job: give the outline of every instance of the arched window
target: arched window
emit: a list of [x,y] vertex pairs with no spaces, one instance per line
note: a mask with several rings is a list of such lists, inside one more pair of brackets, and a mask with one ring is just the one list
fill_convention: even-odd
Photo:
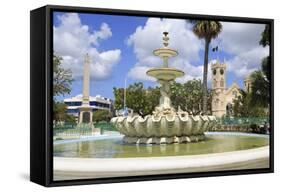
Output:
[[226,115],[228,116],[232,116],[233,114],[233,107],[231,103],[228,103],[226,106]]

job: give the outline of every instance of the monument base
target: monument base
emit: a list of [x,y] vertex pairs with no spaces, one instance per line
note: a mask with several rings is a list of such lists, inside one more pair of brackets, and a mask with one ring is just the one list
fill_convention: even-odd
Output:
[[80,107],[79,120],[79,124],[84,123],[92,123],[92,114],[93,116],[92,108],[89,106],[82,106]]

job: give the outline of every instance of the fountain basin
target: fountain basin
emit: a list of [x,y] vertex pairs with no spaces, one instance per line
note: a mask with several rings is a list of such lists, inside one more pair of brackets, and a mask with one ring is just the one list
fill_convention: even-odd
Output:
[[166,47],[164,48],[160,48],[153,51],[153,54],[157,56],[159,56],[163,58],[164,57],[170,57],[177,56],[178,54],[178,52],[176,50],[170,49]]
[[170,81],[176,79],[178,77],[182,77],[184,74],[184,72],[180,70],[173,68],[166,68],[162,67],[164,68],[154,68],[147,71],[147,75],[154,77],[159,80],[163,80]]
[[122,135],[107,135],[84,138],[72,140],[60,140],[54,142],[54,180],[80,179],[125,176],[165,174],[229,170],[235,170],[247,167],[247,169],[269,168],[269,139],[268,135],[226,132],[206,132],[206,140],[189,144],[165,145],[137,145],[124,144],[122,141]]
[[149,158],[145,157],[141,158],[78,158],[54,157],[54,180],[82,179],[103,178],[109,177],[134,176],[169,174],[190,173],[228,170],[241,170],[241,168],[254,169],[269,168],[269,146],[246,150],[212,154],[213,155],[205,154],[201,155],[183,156],[155,157]]
[[195,116],[189,115],[185,112],[181,113],[177,112],[178,113],[158,116],[148,115],[143,118],[139,115],[123,117],[125,116],[115,117],[110,120],[116,127],[120,133],[126,135],[123,139],[124,143],[149,144],[161,144],[180,143],[184,143],[197,142],[205,139],[204,133],[214,126],[216,123],[216,118],[213,116],[200,116],[202,115]]
[[211,154],[220,153],[249,150],[267,146],[269,145],[269,139],[268,135],[253,134],[234,132],[206,132],[205,135],[206,139],[204,141],[189,143],[188,145],[184,144],[170,145],[135,145],[123,143],[122,139],[123,135],[105,135],[88,137],[70,140],[58,140],[54,142],[54,157],[77,158],[102,158],[100,159],[109,158],[115,159],[124,158],[148,158],[155,157],[178,156],[188,156],[208,154],[210,156]]

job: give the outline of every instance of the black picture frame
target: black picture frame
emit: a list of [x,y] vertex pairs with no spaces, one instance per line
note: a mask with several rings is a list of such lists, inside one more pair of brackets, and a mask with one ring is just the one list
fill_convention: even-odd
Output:
[[[274,72],[274,19],[253,18],[205,15],[178,13],[156,12],[133,10],[124,10],[97,8],[79,7],[49,5],[30,11],[30,75],[30,124],[30,180],[41,185],[51,187],[55,186],[76,185],[88,184],[109,183],[154,180],[188,178],[217,176],[238,175],[246,174],[269,173],[274,173]],[[53,20],[52,16],[54,11],[104,14],[115,15],[142,16],[189,19],[196,19],[217,20],[235,22],[261,23],[270,25],[270,61],[271,65],[270,74],[271,78],[270,85],[271,89],[270,94],[270,122],[271,126],[270,145],[270,167],[262,169],[239,170],[189,173],[169,174],[162,175],[136,176],[110,178],[86,179],[59,181],[53,181],[53,162],[52,111],[52,61],[53,43],[52,24]]]

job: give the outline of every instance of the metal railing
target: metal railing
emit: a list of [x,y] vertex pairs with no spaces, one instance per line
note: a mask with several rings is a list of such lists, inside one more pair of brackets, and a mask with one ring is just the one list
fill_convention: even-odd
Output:
[[94,124],[95,128],[100,128],[101,132],[101,134],[104,134],[104,132],[109,131],[117,131],[116,127],[111,123],[104,121],[100,122]]
[[53,136],[61,136],[63,137],[74,136],[78,137],[83,136],[89,136],[94,134],[95,131],[95,133],[99,132],[99,134],[104,134],[105,132],[116,131],[118,131],[117,130],[114,125],[108,122],[100,122],[96,123],[88,124],[66,123],[54,124],[53,127]]
[[269,134],[270,132],[270,130],[269,117],[224,117],[220,119],[216,119],[218,120],[218,124],[210,129],[210,131],[222,131],[241,132],[247,132],[254,133]]
[[269,122],[269,117],[225,117],[218,119],[218,123],[224,125],[250,125],[252,124],[261,125],[265,124]]

